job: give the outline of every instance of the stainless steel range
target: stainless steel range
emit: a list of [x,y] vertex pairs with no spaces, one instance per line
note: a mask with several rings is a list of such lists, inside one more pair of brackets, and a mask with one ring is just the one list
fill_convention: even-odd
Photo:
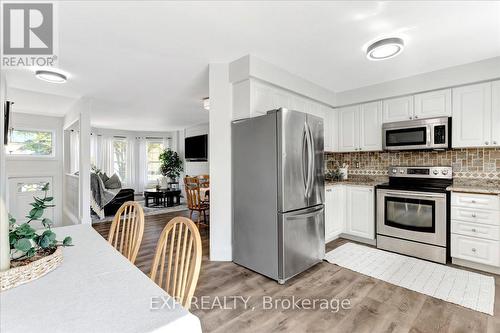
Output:
[[447,255],[449,193],[445,189],[452,184],[452,167],[389,167],[389,183],[377,186],[377,247],[383,249],[425,259],[442,263],[446,263]]

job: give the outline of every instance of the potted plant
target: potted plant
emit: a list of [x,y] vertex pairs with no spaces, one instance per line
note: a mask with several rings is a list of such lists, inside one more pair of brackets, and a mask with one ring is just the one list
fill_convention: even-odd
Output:
[[[62,261],[62,255],[61,246],[70,246],[72,242],[72,238],[68,236],[62,241],[58,241],[55,234],[51,229],[53,222],[48,218],[43,217],[45,209],[54,206],[51,202],[53,201],[53,197],[46,196],[50,187],[48,183],[43,186],[44,197],[34,197],[34,202],[30,204],[32,208],[26,217],[27,221],[21,224],[17,224],[15,218],[9,215],[9,238],[11,262],[11,269],[0,273],[0,280],[1,290],[6,290],[38,278],[44,275],[59,266]],[[40,221],[45,229],[36,230],[29,224],[33,221]]]
[[[178,186],[178,178],[183,170],[183,163],[181,159],[177,153],[169,148],[164,150],[159,156],[160,162],[160,171],[164,178],[162,180],[162,187],[166,187],[177,188]],[[168,183],[166,177],[168,177],[170,181]],[[163,186],[167,183],[167,184],[171,186]]]

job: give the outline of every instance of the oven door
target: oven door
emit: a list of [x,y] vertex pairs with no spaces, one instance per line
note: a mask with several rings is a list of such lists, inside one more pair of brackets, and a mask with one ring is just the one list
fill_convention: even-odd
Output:
[[392,128],[384,128],[383,133],[383,146],[385,150],[399,150],[422,149],[430,148],[431,144],[431,126],[424,124],[420,126]]
[[382,235],[415,241],[445,247],[446,243],[447,214],[446,207],[446,194],[442,193],[422,192],[393,190],[387,189],[379,189],[377,192],[377,233]]

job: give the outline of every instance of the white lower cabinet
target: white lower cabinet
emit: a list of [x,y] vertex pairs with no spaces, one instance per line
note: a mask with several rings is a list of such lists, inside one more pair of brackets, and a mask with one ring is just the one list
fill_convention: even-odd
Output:
[[374,202],[374,192],[373,187],[347,186],[346,189],[346,234],[369,239],[375,239],[375,225]]
[[344,220],[345,202],[345,187],[341,185],[335,185],[327,188],[325,198],[325,241],[328,242],[337,238],[340,234],[344,232],[345,226]]
[[460,193],[453,192],[451,196],[451,255],[454,262],[463,265],[496,273],[500,272],[500,197],[495,195]]
[[374,188],[370,186],[365,186],[336,184],[338,185],[328,186],[326,190],[325,201],[325,241],[328,242],[337,238],[342,234],[356,237],[360,239],[375,240],[375,223]]

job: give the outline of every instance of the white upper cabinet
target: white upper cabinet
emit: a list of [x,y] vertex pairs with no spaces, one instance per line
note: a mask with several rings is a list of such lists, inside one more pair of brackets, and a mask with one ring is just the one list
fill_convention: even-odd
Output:
[[359,106],[351,106],[338,109],[339,125],[339,146],[338,150],[342,152],[346,152],[357,151],[359,146],[359,132],[360,128],[359,123]]
[[366,151],[378,151],[382,150],[382,102],[378,101],[378,102],[367,103],[361,105],[359,110],[360,116],[360,143],[359,150]]
[[418,94],[414,95],[414,118],[428,118],[446,116],[450,117],[452,112],[451,93],[451,89],[445,89],[441,90]]
[[338,130],[339,126],[338,125],[338,111],[329,107],[323,106],[321,108],[325,115],[324,120],[324,150],[328,152],[333,152],[338,151],[338,139],[339,135]]
[[373,102],[354,106],[346,107],[338,109],[339,140],[338,149],[341,152],[366,151],[378,151],[382,150],[382,102]]
[[453,134],[452,139],[452,146],[457,148],[468,147],[487,147],[492,145],[491,131],[492,127],[492,82],[471,85],[455,88],[453,90],[453,107],[452,130]]
[[500,146],[500,81],[493,81],[492,84],[492,120],[491,124],[492,130],[492,144],[495,146]]
[[373,187],[350,186],[346,186],[346,233],[351,235],[369,239],[375,239],[375,221],[374,198],[374,191]]
[[413,103],[413,96],[405,96],[403,97],[388,99],[383,101],[383,121],[384,123],[400,121],[409,120],[413,119],[414,116],[413,111],[414,104]]

